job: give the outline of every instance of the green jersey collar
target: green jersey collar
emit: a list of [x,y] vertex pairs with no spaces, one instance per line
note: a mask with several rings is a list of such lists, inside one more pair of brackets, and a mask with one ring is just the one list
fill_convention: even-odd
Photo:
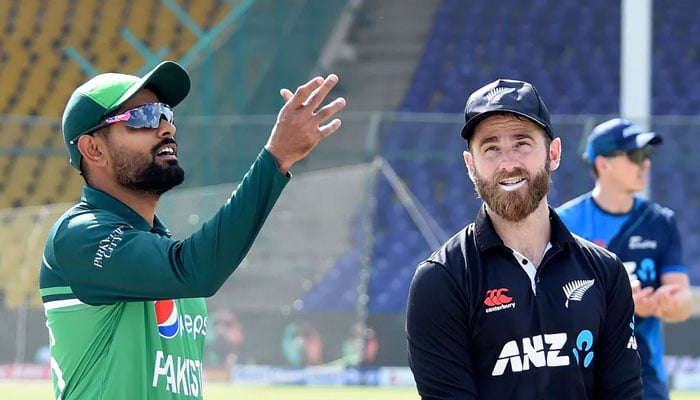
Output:
[[156,214],[154,218],[154,224],[153,226],[140,215],[132,209],[120,201],[108,194],[97,189],[87,186],[83,186],[81,200],[81,202],[98,209],[102,209],[113,213],[119,216],[136,229],[146,231],[159,233],[168,236],[172,236],[168,230]]

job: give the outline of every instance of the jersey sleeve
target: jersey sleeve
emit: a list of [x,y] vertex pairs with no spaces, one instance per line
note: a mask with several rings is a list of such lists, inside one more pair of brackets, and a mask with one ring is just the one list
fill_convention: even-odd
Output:
[[599,383],[596,387],[596,398],[627,400],[642,399],[641,365],[634,334],[634,306],[629,279],[620,261],[616,259],[615,263],[604,266],[612,272],[606,288],[606,296],[607,308],[600,336],[600,345],[596,353],[596,379]]
[[470,332],[468,332],[468,309],[463,296],[458,286],[441,264],[425,262],[418,267],[409,289],[406,326],[408,343],[409,365],[413,373],[420,396],[425,400],[440,399],[477,400],[477,393],[474,381],[470,353]]
[[180,241],[132,227],[115,214],[99,210],[83,212],[66,219],[56,232],[45,254],[44,265],[65,282],[79,299],[89,304],[110,304],[121,301],[138,301],[190,297],[207,297],[213,295],[244,258],[288,180],[279,170],[272,155],[263,150],[232,195],[213,217],[188,238]]
[[667,241],[663,252],[661,255],[661,274],[672,272],[688,273],[687,267],[683,262],[681,236],[676,221],[675,216],[670,216],[668,220],[669,225],[666,234]]

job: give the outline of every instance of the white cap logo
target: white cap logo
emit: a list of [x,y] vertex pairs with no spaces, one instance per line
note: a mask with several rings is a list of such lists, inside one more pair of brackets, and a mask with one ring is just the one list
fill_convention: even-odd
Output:
[[496,103],[498,103],[503,96],[508,93],[515,91],[515,89],[514,88],[504,87],[496,87],[488,92],[485,97],[487,98],[489,104]]
[[639,127],[635,125],[633,125],[624,129],[622,133],[625,138],[633,135],[637,135],[641,133],[641,131]]

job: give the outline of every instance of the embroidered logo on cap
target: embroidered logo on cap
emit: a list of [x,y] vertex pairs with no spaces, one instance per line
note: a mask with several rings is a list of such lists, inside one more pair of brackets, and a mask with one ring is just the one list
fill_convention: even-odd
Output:
[[496,87],[488,92],[485,97],[487,98],[489,104],[494,103],[498,103],[503,96],[508,93],[515,91],[515,89],[514,88],[504,87]]

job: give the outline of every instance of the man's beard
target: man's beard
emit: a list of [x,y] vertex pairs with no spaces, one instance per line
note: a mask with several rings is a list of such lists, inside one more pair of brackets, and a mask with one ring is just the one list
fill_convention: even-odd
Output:
[[[484,179],[474,167],[474,182],[477,193],[489,207],[495,213],[506,220],[513,222],[521,221],[534,212],[548,192],[551,184],[551,172],[549,168],[549,159],[544,166],[533,178],[528,171],[521,168],[517,168],[510,172],[503,171],[495,175],[491,181]],[[521,193],[522,188],[514,191],[507,191],[500,188],[499,182],[513,176],[520,176],[527,180],[525,193]]]
[[169,160],[165,166],[158,163],[155,155],[156,151],[164,145],[170,143],[176,143],[171,139],[165,139],[153,148],[150,155],[147,155],[123,149],[112,149],[111,152],[117,183],[126,188],[147,194],[159,196],[176,186],[180,184],[184,181],[184,171],[179,165],[177,160]]

